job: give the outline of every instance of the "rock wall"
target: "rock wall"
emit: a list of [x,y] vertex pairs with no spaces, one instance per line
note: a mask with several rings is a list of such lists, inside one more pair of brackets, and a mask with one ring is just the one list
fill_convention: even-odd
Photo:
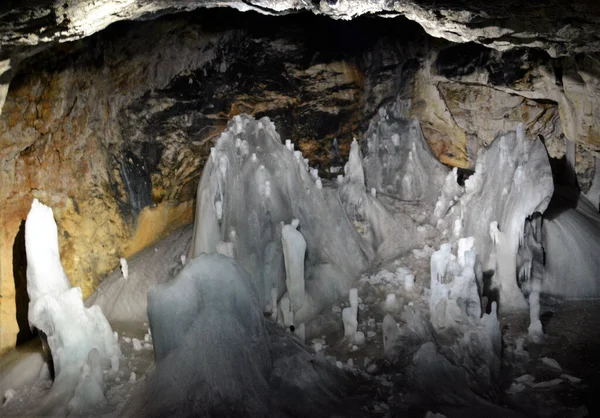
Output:
[[177,16],[131,26],[121,23],[94,37],[49,49],[24,62],[13,80],[0,120],[0,219],[3,226],[0,241],[0,350],[14,345],[18,330],[15,299],[23,299],[24,286],[16,285],[13,265],[23,250],[14,243],[34,196],[53,208],[58,223],[63,264],[73,285],[82,287],[84,296],[90,294],[105,274],[118,266],[120,256],[128,257],[180,225],[191,222],[197,183],[211,146],[230,118],[240,113],[272,117],[285,135],[313,158],[313,165],[329,166],[334,137],[343,155],[357,129],[363,105],[364,77],[356,58],[361,52],[335,36],[325,43],[328,20],[320,19],[312,33],[306,34],[304,23],[294,20],[273,32],[273,22],[256,15],[249,21],[237,13],[219,12]]
[[313,16],[267,17],[249,13],[216,10],[168,16],[148,22],[118,23],[88,38],[54,46],[22,62],[15,71],[0,119],[0,328],[0,351],[14,344],[18,329],[16,300],[23,301],[20,261],[24,250],[17,236],[34,197],[53,208],[57,220],[63,264],[71,281],[88,295],[107,272],[118,266],[119,256],[130,256],[179,225],[191,222],[197,182],[212,144],[232,117],[241,113],[273,119],[283,139],[291,139],[327,178],[329,166],[342,166],[353,137],[361,138],[369,121],[381,105],[396,100],[405,116],[420,119],[424,135],[438,159],[447,165],[471,168],[478,148],[489,145],[498,130],[512,130],[523,120],[529,135],[542,135],[552,157],[564,158],[567,138],[579,142],[576,169],[582,189],[588,187],[594,172],[593,152],[600,149],[596,59],[592,54],[556,59],[544,53],[521,50],[500,53],[475,44],[457,45],[427,36],[418,25],[404,19],[401,26],[397,20],[361,18],[347,23]]

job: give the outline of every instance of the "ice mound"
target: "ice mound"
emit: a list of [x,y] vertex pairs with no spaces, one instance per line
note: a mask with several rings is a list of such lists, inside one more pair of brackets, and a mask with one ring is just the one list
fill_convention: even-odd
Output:
[[51,209],[34,199],[33,203],[25,224],[25,231],[27,262],[27,286],[30,299],[28,319],[31,326],[37,328],[43,335],[51,351],[55,378],[54,382],[43,403],[44,408],[62,408],[68,403],[71,411],[75,410],[81,412],[103,400],[102,368],[110,365],[118,367],[120,351],[110,326],[99,307],[95,306],[86,309],[83,304],[81,289],[71,287],[61,263],[58,248],[57,228]]
[[122,271],[118,269],[103,280],[93,294],[86,299],[85,305],[89,307],[95,305],[100,307],[108,320],[124,322],[147,322],[147,293],[149,288],[166,281],[175,276],[182,269],[181,254],[187,253],[192,237],[192,228],[188,226],[175,231],[162,240],[137,254],[128,261],[128,279],[124,278]]
[[552,175],[546,151],[543,144],[538,139],[532,140],[525,138],[522,125],[517,131],[499,135],[489,147],[479,151],[475,172],[466,182],[464,190],[456,186],[456,171],[449,174],[446,180],[444,190],[437,203],[434,213],[434,221],[446,228],[452,228],[461,235],[475,236],[475,248],[482,264],[483,271],[494,272],[494,286],[499,289],[500,297],[499,306],[501,310],[524,309],[528,306],[516,280],[518,246],[523,236],[525,219],[536,212],[543,213],[548,205],[554,189]]
[[148,294],[148,314],[155,352],[156,370],[124,409],[123,416],[157,417],[172,416],[265,416],[268,409],[268,377],[271,367],[267,336],[265,329],[262,309],[252,282],[242,267],[231,258],[218,254],[202,254],[188,263],[174,280],[152,288]]
[[355,139],[352,144],[348,162],[344,167],[345,175],[340,184],[339,195],[347,214],[360,231],[362,235],[370,245],[370,249],[375,253],[380,260],[385,260],[393,258],[408,251],[418,245],[417,224],[407,215],[398,211],[393,207],[382,200],[382,194],[378,195],[367,191],[365,180],[364,163],[358,143]]
[[[422,393],[441,394],[433,401],[468,405],[477,404],[494,392],[500,368],[501,348],[501,336],[495,302],[492,306],[491,313],[482,315],[481,303],[477,278],[476,256],[474,238],[459,239],[457,254],[452,254],[452,244],[444,244],[431,257],[431,289],[429,301],[429,318],[412,304],[405,305],[402,315],[403,326],[398,327],[392,316],[387,315],[384,320],[384,344],[386,356],[396,363],[406,363]],[[443,391],[439,385],[443,381]]]
[[364,161],[366,184],[367,190],[375,189],[377,193],[384,193],[404,201],[420,201],[434,204],[440,193],[443,182],[448,170],[433,154],[422,134],[419,122],[415,120],[409,120],[398,117],[394,112],[381,108],[377,117],[371,121],[366,134],[366,149]]
[[[294,314],[296,323],[305,322],[349,289],[352,282],[363,271],[370,256],[367,248],[346,215],[335,190],[322,182],[321,187],[309,172],[309,168],[299,151],[293,151],[293,144],[283,145],[271,121],[266,117],[258,121],[248,115],[241,115],[233,118],[215,145],[207,162],[198,189],[194,236],[190,253],[191,259],[203,253],[214,253],[221,242],[232,242],[234,257],[249,274],[257,290],[261,307],[271,303],[271,290],[276,287],[279,299],[286,292],[286,275],[282,245],[282,228],[294,219],[298,220],[298,231],[306,242],[304,266],[305,292],[304,304]],[[303,298],[293,295],[293,305]]]
[[422,245],[423,234],[418,225],[428,217],[417,219],[430,212],[441,191],[448,169],[436,159],[423,137],[418,121],[404,119],[398,116],[393,109],[382,108],[377,115],[370,123],[363,145],[364,157],[357,141],[352,142],[348,163],[344,167],[345,176],[340,181],[340,197],[348,215],[359,228],[380,261],[394,258]]
[[546,272],[542,285],[542,292],[555,296],[569,298],[587,298],[600,297],[600,214],[584,196],[569,196],[566,191],[560,189],[555,196],[543,222],[543,244],[546,254]]

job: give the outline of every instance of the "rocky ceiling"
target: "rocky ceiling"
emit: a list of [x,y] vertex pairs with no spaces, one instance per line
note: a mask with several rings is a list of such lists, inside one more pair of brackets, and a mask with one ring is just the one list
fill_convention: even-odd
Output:
[[103,29],[112,23],[123,20],[143,20],[152,19],[164,14],[193,10],[199,8],[230,7],[243,11],[253,10],[265,14],[285,14],[308,11],[338,19],[350,19],[367,14],[389,17],[403,16],[420,24],[428,34],[455,42],[476,42],[498,50],[504,50],[520,46],[544,49],[553,57],[600,51],[600,2],[592,0],[460,0],[212,0],[9,0],[0,4],[0,109],[7,91],[12,69],[24,58],[55,42],[73,41],[90,35]]

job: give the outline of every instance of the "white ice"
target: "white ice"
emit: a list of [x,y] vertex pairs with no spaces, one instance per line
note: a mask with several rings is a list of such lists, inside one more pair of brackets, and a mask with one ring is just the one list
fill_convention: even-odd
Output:
[[58,248],[57,227],[53,217],[52,210],[35,199],[26,220],[25,229],[27,260],[27,281],[30,300],[28,317],[30,325],[41,331],[51,351],[55,377],[52,387],[39,408],[53,409],[61,408],[68,404],[68,408],[80,411],[92,406],[104,399],[98,395],[98,391],[104,391],[101,367],[108,367],[119,358],[121,353],[110,326],[99,307],[95,306],[86,309],[83,304],[81,289],[71,287],[61,263]]
[[555,296],[573,299],[600,297],[600,214],[584,196],[578,196],[561,189],[557,193],[543,222],[543,245],[546,256],[546,270],[544,279],[542,283],[542,292]]
[[121,257],[119,261],[120,261],[121,270],[123,278],[126,280],[128,279],[129,273],[127,260],[123,257]]
[[291,305],[290,309],[296,313],[303,305],[305,298],[304,263],[306,248],[306,242],[303,236],[297,229],[298,225],[296,221],[292,224],[283,226],[281,239],[285,263],[286,277],[286,286]]
[[462,234],[475,237],[475,249],[481,261],[483,271],[493,272],[493,284],[500,292],[500,310],[526,309],[527,305],[525,298],[518,286],[515,273],[517,269],[517,251],[522,238],[525,219],[536,212],[543,213],[548,205],[554,189],[552,175],[546,150],[539,139],[526,139],[521,125],[517,131],[499,135],[488,148],[482,148],[477,157],[475,173],[465,181],[464,191],[455,185],[456,172],[448,174],[442,195],[438,200],[434,214],[438,221],[444,218],[447,225],[453,225],[452,219],[462,218]]
[[[267,117],[258,121],[248,115],[239,115],[233,119],[218,140],[206,165],[198,187],[194,235],[189,258],[194,258],[203,253],[214,253],[221,241],[235,242],[235,258],[248,272],[257,289],[262,307],[271,302],[271,289],[278,288],[278,299],[286,292],[286,268],[284,260],[281,223],[288,224],[294,219],[299,220],[301,235],[306,243],[304,262],[304,302],[300,308],[296,306],[302,302],[300,287],[288,289],[294,311],[294,321],[298,323],[306,322],[349,290],[351,284],[365,268],[370,257],[369,248],[362,241],[340,203],[336,190],[325,184],[319,189],[308,171],[305,161],[283,144],[271,121]],[[215,201],[222,201],[222,215],[220,220],[215,210]],[[301,263],[299,258],[292,270],[301,272]],[[237,231],[235,240],[228,238],[232,230]],[[265,183],[269,181],[269,193],[265,193]],[[235,142],[247,145],[237,147]]]

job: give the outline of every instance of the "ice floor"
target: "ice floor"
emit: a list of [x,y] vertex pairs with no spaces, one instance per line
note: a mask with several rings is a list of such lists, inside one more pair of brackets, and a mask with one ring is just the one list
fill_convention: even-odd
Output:
[[[524,313],[501,315],[500,320],[503,338],[503,364],[496,391],[496,405],[463,405],[439,404],[431,394],[423,393],[400,361],[392,363],[384,353],[383,319],[391,310],[386,304],[387,294],[398,294],[394,311],[400,312],[403,305],[411,302],[426,313],[427,301],[422,297],[424,285],[429,281],[429,257],[433,249],[428,246],[413,252],[370,275],[364,275],[359,281],[359,328],[366,336],[366,343],[360,346],[349,344],[344,338],[341,310],[349,306],[348,300],[341,300],[315,320],[309,333],[315,334],[304,345],[288,330],[266,319],[273,352],[282,359],[300,350],[308,356],[303,368],[312,369],[314,360],[332,366],[328,370],[340,391],[334,396],[340,401],[323,407],[333,416],[424,417],[429,410],[449,417],[486,416],[512,416],[575,417],[596,416],[599,405],[596,395],[600,383],[600,301],[560,302],[549,300],[543,305],[542,314],[545,336],[541,344],[527,343],[528,314]],[[119,372],[106,371],[105,376],[107,405],[90,412],[88,416],[109,417],[118,416],[132,393],[153,368],[154,360],[152,340],[146,322],[112,322],[113,329],[118,333],[122,357]],[[17,366],[20,377],[28,374],[23,368],[34,368],[33,375],[39,373],[40,361],[31,358],[32,354],[41,352],[41,346],[31,343],[2,358],[0,387],[4,395],[2,416],[27,416],[51,385],[49,375],[14,390],[10,386],[10,371]],[[150,258],[171,266],[176,262],[168,247],[160,244],[130,261],[130,268],[143,265]],[[415,275],[414,288],[406,293],[404,282],[391,272],[400,267],[408,269]],[[293,405],[289,405],[290,411],[282,416],[295,416]],[[301,391],[291,398],[301,402],[303,395]],[[190,231],[176,231],[175,236],[189,235]]]

